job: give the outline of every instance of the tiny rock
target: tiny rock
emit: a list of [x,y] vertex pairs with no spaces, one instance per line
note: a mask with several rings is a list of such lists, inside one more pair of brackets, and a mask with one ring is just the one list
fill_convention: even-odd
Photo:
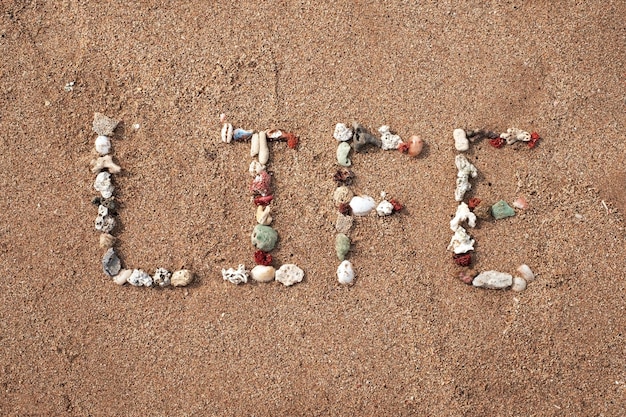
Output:
[[246,140],[251,138],[254,132],[252,130],[248,130],[240,128],[238,128],[233,130],[233,140],[237,141],[241,141]]
[[389,126],[383,124],[378,130],[381,135],[381,150],[397,150],[401,143],[403,143],[399,135],[391,134]]
[[504,200],[500,200],[491,207],[491,213],[493,217],[497,220],[506,218],[511,217],[515,215],[514,209],[509,206]]
[[105,155],[109,153],[111,149],[111,142],[109,138],[109,137],[100,135],[96,138],[95,143],[95,149],[97,153],[101,155]]
[[337,269],[337,277],[340,284],[344,285],[348,285],[354,283],[355,274],[354,270],[350,261],[346,260],[342,261]]
[[414,157],[416,157],[420,155],[423,149],[424,143],[420,136],[414,135],[409,140],[408,145],[409,143],[408,152],[409,156]]
[[490,220],[491,218],[491,205],[486,202],[482,201],[480,201],[477,206],[473,209],[473,213],[475,214],[478,219],[485,220]]
[[232,141],[233,135],[233,128],[232,124],[228,123],[224,123],[221,132],[221,141],[225,143],[229,143]]
[[271,210],[271,206],[269,205],[265,206],[259,205],[258,207],[257,205],[256,216],[256,220],[258,224],[265,225],[270,225],[272,221],[273,220],[271,215],[270,214]]
[[481,273],[475,277],[472,283],[473,286],[480,287],[488,289],[504,289],[509,287],[513,284],[513,279],[512,275],[506,273],[490,270],[492,271],[486,271]]
[[134,286],[139,286],[152,287],[153,283],[152,277],[144,271],[139,269],[134,269],[130,275],[127,280],[128,283]]
[[165,287],[170,285],[171,284],[171,280],[172,274],[171,272],[164,268],[157,268],[153,276],[153,280],[154,284],[159,286],[160,287]]
[[337,256],[340,261],[343,261],[350,249],[351,242],[348,236],[342,233],[337,233],[336,238],[335,247]]
[[460,152],[464,152],[468,150],[469,148],[469,141],[467,138],[465,130],[457,128],[453,132],[453,136],[455,144],[455,149]]
[[119,258],[116,254],[113,248],[109,248],[105,253],[102,260],[102,265],[104,273],[109,276],[112,277],[118,274],[121,268],[121,262]]
[[270,185],[272,177],[267,171],[261,171],[252,181],[250,188],[251,194],[259,194],[265,196],[271,193]]
[[476,219],[476,215],[471,211],[466,203],[462,202],[458,205],[455,216],[450,222],[450,227],[452,231],[456,231],[459,226],[461,222],[466,221],[470,227],[475,227]]
[[513,203],[512,202],[513,207],[523,210],[526,210],[528,207],[528,203],[525,197],[521,196],[517,198],[516,198]]
[[112,235],[108,233],[101,233],[99,239],[99,246],[104,249],[112,248],[116,242],[116,238]]
[[338,164],[342,166],[347,167],[351,166],[351,160],[349,159],[349,155],[351,148],[349,144],[345,142],[341,142],[338,146],[336,153],[337,161]]
[[114,163],[112,159],[111,155],[107,155],[100,157],[91,161],[91,169],[92,173],[97,173],[101,171],[106,170],[110,173],[118,173],[121,171],[121,167]]
[[265,252],[270,252],[275,246],[277,242],[278,236],[277,232],[269,226],[257,224],[254,229],[251,238],[252,243],[256,248]]
[[333,136],[337,141],[344,142],[349,141],[352,137],[353,133],[352,130],[342,123],[337,123],[334,131]]
[[267,135],[265,131],[261,131],[260,133],[259,131],[259,148],[258,157],[259,163],[263,165],[267,164],[267,163],[269,159],[269,148],[267,140]]
[[471,285],[474,278],[477,274],[473,269],[469,269],[467,270],[461,271],[459,274],[459,279],[466,284]]
[[259,282],[269,282],[274,280],[275,274],[275,268],[271,266],[257,265],[250,271],[250,276],[254,281]]
[[354,195],[354,194],[350,188],[345,186],[341,186],[336,188],[333,194],[333,200],[336,206],[338,206],[341,204],[350,202]]
[[194,277],[192,271],[185,269],[179,270],[174,272],[171,277],[170,282],[172,286],[176,287],[187,286],[192,282]]
[[304,271],[294,264],[283,264],[275,273],[275,280],[281,283],[286,286],[290,286],[294,284],[302,281],[304,276]]
[[338,233],[343,233],[345,234],[349,232],[352,227],[354,221],[352,216],[348,216],[341,213],[337,213],[337,219],[335,224],[335,228]]
[[382,200],[378,205],[376,208],[377,215],[382,217],[391,215],[394,211],[394,207],[392,203],[386,200]]
[[108,117],[98,112],[94,113],[94,117],[92,125],[93,131],[97,134],[103,136],[112,136],[116,127],[120,122]]
[[528,282],[532,282],[536,279],[535,275],[529,266],[525,264],[521,264],[516,270],[521,276],[523,278]]
[[349,204],[353,214],[356,216],[365,216],[369,214],[377,206],[373,198],[369,196],[356,196],[351,199]]
[[111,174],[104,171],[99,173],[96,177],[94,184],[94,188],[101,193],[102,198],[109,198],[113,195],[114,187],[111,182]]
[[513,277],[512,286],[511,285],[511,290],[518,292],[520,292],[525,290],[527,286],[527,281],[520,277],[515,276],[517,277]]
[[116,284],[121,285],[125,284],[132,273],[132,269],[122,269],[117,275],[113,277],[113,280]]

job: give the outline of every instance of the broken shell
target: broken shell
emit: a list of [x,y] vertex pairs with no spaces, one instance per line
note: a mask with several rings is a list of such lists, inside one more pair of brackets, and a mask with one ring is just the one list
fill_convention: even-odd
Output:
[[113,280],[116,284],[121,285],[125,284],[132,273],[132,270],[128,269],[122,269],[117,275],[113,277]]
[[260,163],[260,164],[264,165],[268,163],[269,157],[269,148],[267,140],[266,132],[265,131],[261,131],[260,133],[259,131],[259,146],[258,159]]
[[116,226],[116,222],[114,216],[106,215],[102,216],[100,215],[96,217],[95,224],[95,229],[103,233],[108,233],[112,231]]
[[337,267],[337,277],[340,284],[347,285],[353,283],[355,277],[355,273],[352,266],[351,261],[345,260]]
[[222,128],[221,133],[221,138],[222,142],[226,143],[230,143],[232,141],[233,135],[233,128],[232,124],[228,123],[225,123]]
[[523,278],[528,282],[532,282],[536,279],[535,275],[528,265],[524,264],[521,264],[516,270],[521,276]]
[[476,216],[478,219],[485,220],[490,220],[491,218],[491,207],[487,202],[481,201],[480,201],[477,206],[474,207],[473,212]]
[[109,198],[113,195],[114,187],[111,182],[111,177],[110,173],[103,171],[98,174],[94,183],[94,188],[101,193],[102,197]]
[[112,277],[118,274],[121,268],[121,262],[119,258],[116,254],[113,248],[109,248],[104,255],[102,259],[102,265],[104,273],[109,276]]
[[105,248],[107,249],[113,247],[116,241],[116,237],[108,233],[101,233],[100,236],[99,240],[99,244],[101,248]]
[[344,142],[349,141],[352,137],[353,133],[352,130],[342,123],[337,123],[334,131],[333,136],[337,141]]
[[514,207],[519,209],[524,210],[528,208],[528,203],[525,197],[521,196],[517,198],[516,198],[512,204]]
[[91,161],[91,170],[93,174],[106,169],[110,173],[118,173],[121,171],[121,167],[114,163],[112,159],[111,155],[107,155],[100,157]]
[[463,227],[459,226],[456,230],[446,250],[452,250],[456,254],[462,254],[474,250],[473,246],[475,242],[467,233]]
[[279,139],[282,135],[283,137],[283,133],[281,130],[275,129],[271,129],[272,130],[268,130],[266,133],[267,138],[274,139]]
[[518,292],[524,291],[525,290],[527,286],[527,281],[520,277],[515,276],[517,277],[513,277],[512,283],[511,290]]
[[399,145],[403,143],[399,135],[391,134],[389,126],[383,124],[378,130],[381,135],[381,150],[394,150],[398,149]]
[[409,140],[408,154],[413,157],[417,157],[422,151],[424,145],[424,141],[422,140],[420,136],[414,135]]
[[255,132],[252,136],[251,141],[251,147],[250,156],[253,157],[257,156],[259,152],[259,134]]
[[139,269],[134,269],[130,275],[127,279],[128,283],[134,286],[141,286],[152,287],[153,283],[152,277],[144,271]]
[[261,172],[265,170],[266,166],[257,161],[252,161],[249,167],[249,171],[252,176],[256,176],[257,175]]
[[351,160],[349,159],[349,155],[351,148],[349,144],[345,142],[341,142],[338,146],[336,153],[337,161],[338,164],[342,166],[347,167],[351,166]]
[[271,266],[257,265],[250,271],[250,276],[254,281],[261,282],[269,282],[274,280],[275,274],[275,268]]
[[336,206],[338,206],[343,203],[349,203],[352,198],[354,194],[351,189],[345,186],[341,186],[336,188],[333,194],[333,199]]
[[273,195],[268,195],[266,196],[258,196],[253,199],[253,203],[257,206],[266,206],[270,204],[273,199]]
[[112,119],[108,117],[103,114],[97,112],[94,113],[94,117],[92,125],[93,131],[99,135],[104,136],[112,136],[115,129],[119,123],[119,121]]
[[275,273],[275,280],[281,283],[286,286],[290,286],[294,284],[302,281],[304,276],[304,271],[294,264],[283,264]]
[[349,232],[353,224],[353,218],[352,216],[348,216],[341,213],[337,213],[337,219],[335,225],[336,231],[340,233],[344,233],[344,234]]
[[101,155],[105,155],[109,153],[111,148],[111,143],[109,137],[100,135],[96,138],[95,143],[95,150]]
[[351,199],[349,205],[353,214],[356,216],[366,216],[377,206],[373,198],[369,196],[356,196]]
[[251,236],[251,242],[256,248],[265,252],[269,252],[275,247],[278,237],[278,233],[272,227],[264,225],[259,224],[255,226],[255,227]]
[[342,233],[338,233],[336,237],[335,247],[337,256],[340,261],[343,261],[348,252],[349,252],[351,243],[349,237]]
[[382,200],[378,205],[376,208],[376,211],[379,217],[391,215],[394,211],[394,207],[392,203],[386,200]]
[[450,222],[450,227],[452,231],[456,231],[459,226],[461,222],[466,221],[470,227],[475,227],[476,215],[471,211],[466,203],[462,202],[458,205],[455,216]]
[[473,286],[480,287],[488,289],[502,289],[510,287],[513,283],[513,279],[512,275],[506,273],[490,270],[481,273],[475,277],[472,283]]
[[246,140],[251,138],[254,132],[253,130],[247,130],[240,128],[238,128],[233,130],[233,140],[237,141],[241,141]]
[[271,224],[272,220],[273,220],[270,214],[271,210],[270,205],[263,206],[259,205],[258,207],[257,205],[256,215],[256,219],[257,223],[263,225],[267,225]]
[[194,277],[192,271],[185,269],[179,270],[174,272],[171,277],[170,282],[172,286],[176,287],[187,286],[192,282]]
[[157,268],[154,275],[153,276],[153,280],[154,284],[160,286],[158,287],[162,287],[169,286],[171,282],[172,273],[166,269],[164,268]]
[[382,147],[382,142],[361,125],[355,121],[353,124],[354,132],[354,136],[353,147],[356,152],[361,152],[369,144],[378,147]]
[[222,273],[223,279],[237,285],[243,283],[247,283],[248,277],[248,272],[243,264],[239,264],[238,269],[231,268],[227,269],[222,269]]
[[497,220],[506,218],[511,217],[515,215],[514,209],[509,206],[504,200],[500,200],[491,207],[491,212],[493,217]]
[[457,128],[453,132],[453,136],[455,144],[455,148],[457,151],[464,152],[468,150],[469,148],[469,141],[467,138],[465,130]]

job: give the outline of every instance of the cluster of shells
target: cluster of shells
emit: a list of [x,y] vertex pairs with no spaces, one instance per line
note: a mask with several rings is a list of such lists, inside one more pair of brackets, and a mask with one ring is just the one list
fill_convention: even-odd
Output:
[[286,141],[289,148],[296,149],[299,140],[295,134],[275,129],[257,131],[238,128],[234,129],[231,123],[226,123],[226,117],[222,113],[220,120],[222,124],[221,139],[222,143],[243,142],[250,142],[250,155],[253,159],[249,167],[249,172],[252,177],[249,189],[252,195],[252,201],[255,207],[256,224],[251,235],[251,242],[255,249],[254,257],[255,265],[251,270],[247,270],[245,264],[239,264],[237,268],[222,269],[223,279],[234,284],[247,283],[249,278],[257,282],[266,282],[277,281],[286,286],[290,286],[303,280],[305,272],[295,264],[284,264],[277,269],[272,265],[274,260],[270,252],[275,248],[278,238],[278,233],[271,225],[273,221],[271,213],[271,204],[274,198],[272,191],[272,175],[267,169],[270,156],[269,142],[278,141]]
[[340,263],[337,269],[337,277],[340,284],[353,284],[355,277],[355,273],[352,263],[346,259],[351,248],[351,241],[349,235],[354,220],[353,216],[359,217],[368,215],[375,210],[378,216],[389,216],[401,210],[403,205],[393,199],[388,199],[385,191],[381,192],[381,201],[377,204],[372,196],[364,195],[356,195],[349,187],[353,182],[355,175],[349,168],[352,164],[350,157],[351,152],[364,152],[369,145],[384,150],[398,150],[416,158],[421,152],[424,144],[422,139],[418,136],[412,136],[408,142],[403,142],[400,136],[391,132],[389,126],[384,125],[379,128],[380,138],[374,135],[356,121],[351,128],[342,123],[336,124],[333,137],[339,142],[336,155],[339,167],[334,176],[337,187],[333,193],[333,200],[338,212],[335,227],[337,233],[335,237],[335,250]]
[[152,276],[141,269],[122,269],[122,262],[115,250],[117,239],[113,234],[117,225],[117,206],[115,198],[115,188],[112,175],[120,173],[122,168],[114,162],[111,154],[112,148],[111,139],[119,122],[100,113],[94,113],[93,128],[96,135],[94,150],[96,156],[91,162],[91,172],[97,175],[93,186],[100,195],[91,201],[98,206],[98,214],[95,221],[95,230],[100,232],[99,242],[101,248],[106,250],[102,259],[102,266],[104,273],[116,283],[120,285],[128,283],[134,286],[156,287],[177,286],[187,286],[193,279],[193,274],[188,270],[178,270],[173,273],[164,268],[157,268]]
[[518,143],[526,143],[529,148],[534,148],[540,136],[535,132],[531,133],[515,128],[509,128],[505,133],[498,133],[486,130],[467,130],[457,128],[453,132],[453,136],[455,148],[459,152],[455,158],[455,164],[458,171],[456,180],[455,201],[459,203],[454,217],[450,222],[450,228],[454,234],[447,249],[453,252],[453,259],[456,264],[464,268],[459,274],[461,281],[474,286],[490,289],[504,289],[509,288],[515,291],[522,291],[526,289],[527,283],[535,280],[535,275],[527,264],[520,265],[516,270],[516,276],[507,273],[491,270],[482,272],[477,274],[471,267],[475,241],[461,224],[471,228],[476,227],[476,222],[491,219],[499,220],[516,215],[514,207],[524,211],[527,207],[527,202],[523,197],[519,197],[513,202],[513,208],[506,201],[501,200],[492,205],[487,204],[475,197],[469,199],[467,204],[464,200],[466,194],[472,187],[470,180],[478,177],[478,170],[465,156],[462,152],[468,151],[472,142],[483,139],[489,140],[490,145],[497,148]]

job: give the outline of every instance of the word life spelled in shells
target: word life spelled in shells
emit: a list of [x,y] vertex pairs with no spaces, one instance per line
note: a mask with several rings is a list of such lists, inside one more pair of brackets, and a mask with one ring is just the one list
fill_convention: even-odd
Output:
[[117,203],[115,197],[114,175],[121,172],[121,167],[114,162],[111,154],[112,148],[112,143],[111,139],[119,122],[100,113],[95,112],[92,127],[97,136],[94,145],[96,157],[91,161],[91,172],[96,175],[93,188],[100,194],[91,201],[98,206],[98,213],[94,224],[96,231],[100,232],[99,243],[101,248],[106,250],[101,260],[103,272],[119,285],[128,283],[134,286],[154,287],[185,286],[191,283],[194,275],[188,270],[179,270],[173,273],[164,268],[157,268],[152,276],[141,269],[124,269],[121,260],[114,249],[119,240],[113,235],[118,223],[116,219],[117,214]]

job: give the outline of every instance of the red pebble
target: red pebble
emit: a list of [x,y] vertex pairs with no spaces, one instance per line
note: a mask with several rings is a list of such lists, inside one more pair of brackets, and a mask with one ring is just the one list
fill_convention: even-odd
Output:
[[489,140],[490,145],[498,149],[502,148],[503,147],[505,143],[505,139],[498,137]]
[[476,276],[476,272],[472,270],[464,270],[466,271],[461,271],[459,274],[459,279],[466,284],[471,285],[475,276]]
[[470,210],[472,210],[478,206],[481,202],[481,199],[477,198],[470,198],[468,202],[468,206]]
[[531,138],[527,145],[530,149],[533,149],[536,145],[540,138],[539,134],[536,132],[532,132],[531,134]]
[[334,175],[334,180],[340,185],[351,185],[355,176],[353,172],[350,170],[346,168],[339,168]]
[[400,144],[399,143],[398,150],[402,153],[407,153],[409,149],[410,145],[409,143],[404,142]]
[[338,210],[341,214],[346,215],[346,216],[351,214],[351,208],[349,204],[350,203],[342,203],[338,205]]
[[272,261],[273,261],[272,256],[270,253],[262,251],[263,250],[256,250],[254,254],[254,259],[256,264],[259,265],[267,266],[271,265]]
[[295,134],[291,133],[283,133],[280,138],[281,139],[286,139],[288,147],[292,149],[296,149],[297,145],[298,145],[299,139]]
[[253,201],[256,206],[266,206],[270,204],[270,203],[273,199],[273,195],[269,195],[265,196],[261,196],[255,197]]
[[392,204],[393,208],[393,212],[398,212],[402,210],[403,209],[403,205],[401,203],[394,199],[389,200],[389,203]]
[[472,261],[472,257],[471,252],[470,253],[460,254],[455,254],[453,255],[453,259],[454,261],[457,265],[466,267],[470,265]]
[[265,171],[261,171],[253,180],[250,187],[250,191],[254,194],[260,194],[264,196],[270,193],[270,189],[271,175]]

